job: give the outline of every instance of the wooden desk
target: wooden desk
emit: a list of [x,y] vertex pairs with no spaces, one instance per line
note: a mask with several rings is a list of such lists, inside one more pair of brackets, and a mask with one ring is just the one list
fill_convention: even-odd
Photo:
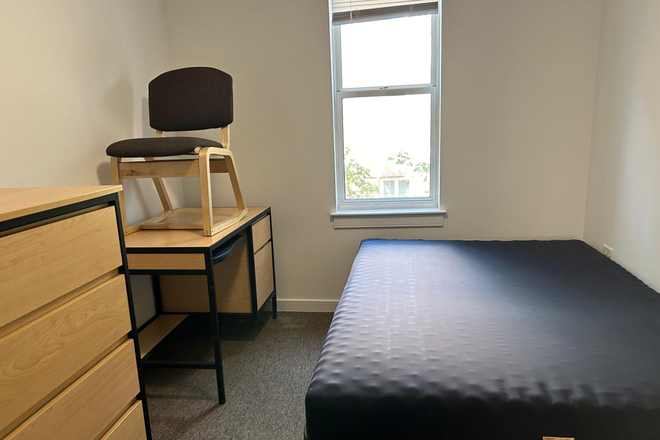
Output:
[[[272,306],[272,317],[277,318],[276,290],[273,252],[271,211],[269,207],[250,207],[246,216],[236,224],[210,237],[206,237],[200,230],[140,230],[125,237],[130,273],[136,275],[152,275],[156,304],[156,315],[140,329],[141,364],[155,367],[215,369],[219,403],[226,402],[222,368],[219,326],[219,315],[227,313],[257,316],[270,299]],[[188,362],[152,360],[149,355],[151,350],[191,313],[210,313],[214,353],[214,362]],[[231,215],[236,209],[214,208],[214,218]],[[232,245],[230,255],[221,255]]]
[[139,372],[139,346],[129,279],[126,275],[126,258],[118,199],[121,186],[92,186],[88,187],[0,189],[0,438],[23,439],[81,440],[113,437],[115,432],[121,432],[133,439],[150,439],[144,389]]

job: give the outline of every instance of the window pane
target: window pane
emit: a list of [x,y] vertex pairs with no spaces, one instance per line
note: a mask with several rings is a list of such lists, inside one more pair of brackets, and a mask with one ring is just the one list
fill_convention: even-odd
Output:
[[409,182],[408,180],[403,180],[399,181],[399,195],[400,197],[404,197],[408,194]]
[[384,197],[394,197],[395,193],[395,181],[393,180],[386,180],[388,181],[383,181],[383,193]]
[[398,197],[430,197],[429,167],[430,161],[430,150],[431,98],[430,94],[349,98],[343,99],[344,158],[346,199],[372,199],[397,197],[393,180],[408,180],[407,187],[403,194],[399,185]]
[[390,86],[412,84],[429,84],[431,77],[432,32],[431,15],[418,16],[341,25],[342,88]]

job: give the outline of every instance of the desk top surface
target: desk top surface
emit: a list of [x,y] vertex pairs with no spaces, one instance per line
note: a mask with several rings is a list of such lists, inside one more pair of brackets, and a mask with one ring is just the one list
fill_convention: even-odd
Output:
[[[201,248],[210,247],[222,240],[231,236],[238,230],[242,229],[247,225],[252,223],[270,209],[269,207],[248,207],[248,212],[245,217],[235,224],[210,237],[205,237],[202,230],[140,230],[125,236],[125,243],[127,251],[130,253],[131,249],[142,248]],[[235,211],[235,208],[214,208],[214,215],[220,215]]]
[[100,197],[121,191],[122,187],[119,185],[97,185],[95,186],[57,187],[11,188],[0,188],[0,222],[9,220],[44,211]]

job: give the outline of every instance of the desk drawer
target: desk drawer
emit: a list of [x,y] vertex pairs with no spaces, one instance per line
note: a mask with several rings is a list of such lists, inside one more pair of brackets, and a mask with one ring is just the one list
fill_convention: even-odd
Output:
[[147,440],[142,401],[137,401],[120,419],[102,438],[101,440]]
[[69,292],[104,275],[122,264],[118,230],[114,207],[107,207],[1,237],[0,238],[0,327],[17,319],[43,306]]
[[136,270],[206,270],[205,258],[203,254],[199,253],[182,254],[176,253],[166,254],[127,254],[128,266],[131,271]]
[[[218,311],[222,313],[251,313],[252,309],[251,302],[249,264],[249,258],[246,239],[242,241],[236,247],[228,259],[214,266],[214,271],[216,286]],[[207,280],[205,276],[189,275],[182,276],[176,275],[160,275],[160,281],[161,297],[163,306],[163,310],[171,312],[209,312],[209,306]]]
[[264,247],[255,254],[256,279],[257,301],[257,307],[260,308],[274,290],[273,258],[272,249],[272,245],[269,241]]
[[0,425],[0,438],[8,425],[13,428],[28,417],[47,400],[63,389],[78,377],[105,353],[125,339],[131,327],[124,275],[119,275],[110,280],[55,309],[43,316],[0,339]]
[[[7,440],[85,440],[99,438],[134,400],[140,390],[133,341],[126,342],[102,360],[88,372],[48,403],[7,437]],[[111,437],[115,439],[139,439],[145,437]],[[142,417],[142,428],[144,431],[144,421]],[[140,407],[139,415],[143,415]]]
[[267,215],[262,219],[252,225],[253,238],[254,248],[255,253],[262,248],[271,238],[270,225],[270,215]]

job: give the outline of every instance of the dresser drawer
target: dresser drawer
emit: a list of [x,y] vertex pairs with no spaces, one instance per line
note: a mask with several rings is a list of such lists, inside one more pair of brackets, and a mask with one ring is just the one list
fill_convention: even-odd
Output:
[[[98,438],[115,422],[136,397],[140,390],[133,341],[129,339],[47,404],[9,435],[6,440],[86,440]],[[118,436],[111,439],[141,439],[146,437],[126,437]],[[144,421],[140,406],[139,416],[144,431]],[[135,416],[128,414],[133,424]]]
[[254,251],[256,252],[262,248],[271,238],[270,225],[270,215],[267,215],[262,219],[252,225],[253,240],[254,246]]
[[142,402],[138,400],[120,419],[102,438],[101,440],[146,440],[147,437]]
[[115,269],[122,264],[120,245],[114,207],[107,207],[1,237],[0,238],[0,327],[15,320],[88,283]]
[[122,274],[98,286],[0,339],[0,426],[0,438],[6,426],[14,427],[28,417],[41,405],[72,382],[104,354],[125,339],[131,327],[125,281]]

